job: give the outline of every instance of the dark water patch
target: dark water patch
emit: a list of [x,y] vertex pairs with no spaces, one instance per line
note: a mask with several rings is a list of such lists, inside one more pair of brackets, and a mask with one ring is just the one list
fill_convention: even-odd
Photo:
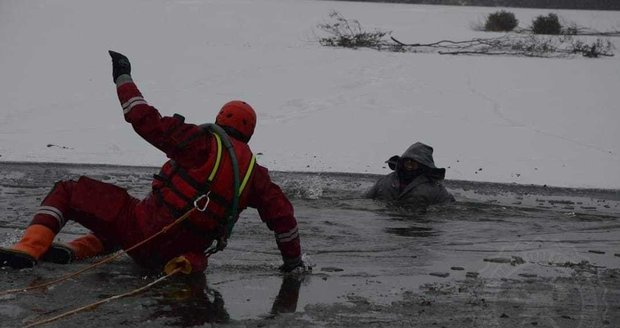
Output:
[[384,230],[388,233],[403,237],[420,237],[422,238],[435,236],[437,233],[432,228],[424,227],[418,227],[412,226],[414,227],[399,227],[387,228]]
[[208,287],[204,275],[196,275],[188,277],[179,277],[174,279],[167,284],[157,289],[157,294],[153,298],[154,302],[145,306],[145,309],[150,313],[147,320],[163,320],[167,326],[189,327],[215,323],[228,323],[231,319],[230,315],[226,309],[224,297],[218,290]]
[[320,268],[320,271],[327,272],[340,272],[344,271],[344,269],[336,267],[324,267]]
[[355,254],[360,254],[365,255],[363,254],[378,253],[388,253],[394,251],[402,249],[401,248],[394,248],[388,248],[366,249],[332,249],[326,250],[316,249],[310,252],[313,254],[345,254],[348,256],[355,256]]
[[[620,190],[561,188],[545,186],[492,183],[454,180],[446,180],[445,184],[449,190],[458,195],[457,199],[460,203],[471,204],[485,204],[492,203],[502,206],[514,206],[515,200],[519,200],[521,208],[535,208],[540,202],[551,205],[550,209],[561,210],[568,205],[578,204],[585,211],[600,211],[604,213],[612,213],[617,216],[620,203]],[[75,179],[83,174],[112,183],[116,183],[139,195],[149,192],[152,174],[157,172],[158,168],[150,167],[136,167],[101,165],[89,165],[42,163],[18,163],[0,162],[0,172],[4,174],[0,179],[0,185],[20,187],[24,186],[39,189],[50,188],[56,180]],[[337,207],[355,209],[381,208],[384,204],[363,199],[363,193],[368,190],[381,175],[346,173],[279,172],[271,172],[273,180],[280,185],[287,195],[295,200],[323,200],[325,205],[333,205]],[[46,190],[39,190],[37,195],[46,194]],[[312,206],[317,206],[312,202],[307,202]]]
[[[379,177],[371,175],[274,172],[273,179],[292,198],[306,261],[314,266],[314,272],[303,279],[290,280],[276,270],[282,261],[272,233],[264,226],[255,210],[244,211],[225,251],[212,256],[203,281],[194,282],[174,279],[134,297],[117,301],[57,323],[55,327],[133,327],[206,326],[224,324],[228,326],[365,326],[431,326],[435,323],[449,327],[498,326],[488,309],[497,309],[511,318],[520,316],[511,306],[526,308],[530,317],[536,316],[535,309],[546,308],[580,310],[563,296],[555,300],[523,283],[524,274],[537,275],[536,279],[547,279],[548,285],[537,285],[549,292],[555,287],[607,290],[604,301],[611,306],[619,306],[620,287],[614,279],[601,277],[581,277],[577,280],[552,280],[559,275],[571,276],[573,267],[548,267],[547,263],[580,263],[583,259],[599,267],[620,267],[618,252],[620,227],[616,193],[604,191],[588,192],[549,188],[458,182],[447,182],[449,189],[460,194],[455,205],[430,207],[422,214],[414,208],[365,199],[361,195]],[[160,276],[144,273],[126,256],[44,291],[0,299],[1,325],[12,327],[143,286]],[[76,178],[80,174],[89,174],[129,188],[136,195],[148,193],[153,168],[91,166],[7,165],[0,163],[0,184],[51,185],[58,179]],[[6,245],[16,241],[47,189],[2,187],[0,201],[0,229]],[[83,268],[88,262],[61,266],[43,263],[33,270],[0,270],[0,290],[23,287],[38,281],[47,281]],[[449,284],[454,288],[434,287],[446,293],[429,297],[420,286],[439,282]],[[70,239],[85,231],[69,222],[59,238]],[[525,263],[518,264],[485,262],[483,258],[507,258],[520,257]],[[563,209],[570,201],[580,206],[594,206],[597,210]],[[521,295],[517,289],[536,294],[538,298]],[[18,190],[24,192],[18,198],[7,194]],[[430,276],[434,273],[450,273],[449,277]],[[591,304],[595,310],[603,309],[602,303]],[[537,208],[539,202],[551,208]],[[575,311],[574,317],[588,316]],[[588,253],[596,249],[606,254]]]
[[36,185],[16,184],[0,184],[0,188],[1,187],[11,188],[16,190],[15,192],[19,193],[20,192],[19,189],[32,189],[45,188],[49,188],[49,186],[45,185]]
[[[607,231],[620,230],[620,224],[612,223],[614,224],[599,225],[591,227],[584,227],[579,230],[585,232],[600,231]],[[586,221],[589,222],[597,222],[595,221]],[[599,220],[602,221],[604,220]]]

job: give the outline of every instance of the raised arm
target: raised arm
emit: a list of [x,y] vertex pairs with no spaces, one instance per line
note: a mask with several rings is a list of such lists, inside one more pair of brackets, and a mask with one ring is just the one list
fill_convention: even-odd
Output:
[[162,117],[156,108],[148,104],[132,79],[130,62],[125,55],[109,50],[113,65],[113,78],[116,85],[119,100],[123,110],[125,120],[131,124],[136,132],[145,140],[165,153],[170,158],[187,167],[198,165],[205,160],[208,154],[208,145],[207,138],[195,138],[204,133],[197,125],[184,123],[184,117],[177,114],[171,117]]

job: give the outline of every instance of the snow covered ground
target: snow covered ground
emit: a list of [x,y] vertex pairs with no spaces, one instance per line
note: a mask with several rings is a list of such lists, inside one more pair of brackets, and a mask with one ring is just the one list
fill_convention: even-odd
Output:
[[[0,10],[0,160],[139,165],[161,165],[165,156],[140,139],[123,119],[112,81],[108,48],[127,54],[132,63],[134,78],[147,99],[165,115],[181,112],[191,123],[211,122],[222,104],[232,99],[242,99],[252,104],[259,114],[259,124],[250,145],[259,156],[259,161],[273,170],[388,173],[383,162],[393,154],[399,154],[416,140],[434,146],[436,165],[447,168],[447,179],[579,187],[620,188],[620,57],[597,59],[575,58],[561,59],[467,56],[450,56],[326,48],[316,41],[321,32],[316,25],[325,22],[333,9],[347,18],[359,20],[366,29],[392,30],[394,36],[406,42],[430,42],[445,39],[457,40],[493,36],[470,27],[498,8],[287,0],[159,0],[109,1],[78,0],[32,1],[2,0]],[[620,12],[553,10],[568,21],[600,30],[619,30]],[[511,9],[525,28],[535,16],[548,14],[547,9]],[[619,47],[620,39],[611,39]]]

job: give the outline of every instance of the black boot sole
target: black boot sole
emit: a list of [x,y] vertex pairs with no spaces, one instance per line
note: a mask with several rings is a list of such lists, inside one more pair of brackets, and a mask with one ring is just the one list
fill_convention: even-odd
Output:
[[48,250],[41,258],[42,261],[54,263],[59,264],[68,264],[74,261],[74,255],[72,250],[67,246],[61,244],[53,243]]
[[16,269],[31,268],[35,266],[37,262],[33,257],[25,253],[9,249],[4,248],[0,248],[0,267],[10,267]]

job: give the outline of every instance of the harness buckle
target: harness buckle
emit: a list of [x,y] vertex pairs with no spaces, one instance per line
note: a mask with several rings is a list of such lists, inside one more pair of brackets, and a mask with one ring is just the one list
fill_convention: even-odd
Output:
[[[210,202],[210,200],[209,195],[211,191],[208,192],[198,197],[194,202],[194,206],[198,211],[203,212],[207,209],[207,207]],[[206,201],[202,207],[199,203],[202,199],[206,198]]]
[[211,246],[205,251],[205,255],[209,256],[225,249],[227,245],[227,240],[228,239],[223,236],[222,236],[216,239],[216,245]]

